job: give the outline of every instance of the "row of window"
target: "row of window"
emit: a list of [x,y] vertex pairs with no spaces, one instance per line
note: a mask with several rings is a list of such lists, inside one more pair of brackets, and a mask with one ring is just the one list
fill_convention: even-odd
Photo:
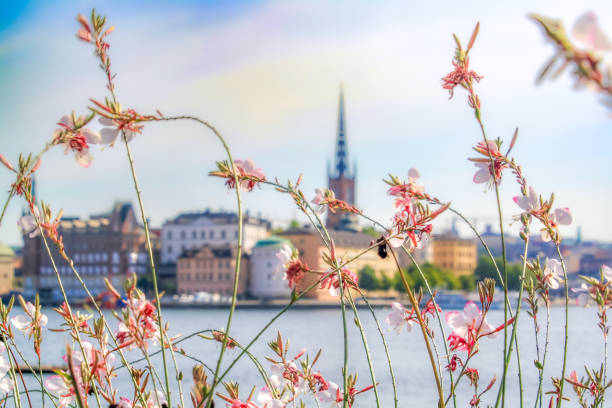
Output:
[[[190,236],[191,239],[198,239],[198,235],[200,239],[215,239],[215,230],[208,230],[210,231],[203,230],[199,231],[199,235],[197,230],[192,230]],[[180,239],[188,239],[188,231],[182,230],[180,233]],[[226,239],[226,230],[220,230],[220,239]],[[169,230],[166,234],[167,239],[173,239],[173,231]],[[234,238],[238,238],[238,232],[237,229],[234,233]]]
[[[222,273],[220,272],[216,274],[210,273],[205,273],[193,273],[193,281],[228,281],[232,280],[232,273]],[[186,281],[192,281],[192,273],[187,273],[185,274],[179,275],[179,279],[183,278]]]
[[[187,289],[181,289],[177,292],[182,295],[192,295],[198,292],[201,292],[201,290]],[[227,289],[223,290],[217,290],[211,293],[215,294],[224,295],[231,295],[232,293],[232,289]]]
[[[102,253],[76,253],[73,258],[75,262],[87,262],[91,263],[98,262],[107,262],[109,258],[109,254],[104,252]],[[112,263],[117,265],[120,261],[119,253],[114,251],[111,255]]]
[[[202,268],[207,267],[212,268],[215,264],[215,260],[196,260],[198,261],[181,260],[180,263],[184,268],[189,269],[193,266],[195,268]],[[218,260],[216,263],[218,268],[231,268],[231,260]]]
[[[110,272],[114,274],[119,273],[119,266],[113,266],[110,268],[106,265],[84,266],[76,264],[75,268],[80,274],[87,275],[93,275],[108,274],[110,270]],[[40,275],[55,275],[55,272],[53,268],[49,266],[40,266]],[[67,266],[59,266],[58,270],[61,275],[74,274],[71,268]]]

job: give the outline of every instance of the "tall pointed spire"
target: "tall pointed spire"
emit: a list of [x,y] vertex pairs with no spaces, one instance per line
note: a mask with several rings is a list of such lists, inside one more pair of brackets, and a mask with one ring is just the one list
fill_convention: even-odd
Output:
[[335,161],[336,176],[341,177],[348,176],[348,149],[346,133],[344,98],[344,90],[341,84],[340,91],[338,109],[337,137]]

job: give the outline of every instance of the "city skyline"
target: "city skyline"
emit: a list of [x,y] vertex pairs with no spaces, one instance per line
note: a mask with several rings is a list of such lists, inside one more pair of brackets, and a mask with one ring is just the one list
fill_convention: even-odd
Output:
[[[597,12],[604,27],[611,27],[612,15],[604,2],[548,4],[533,10],[528,2],[519,2],[503,11],[484,4],[476,14],[453,2],[442,8],[424,5],[419,10],[393,3],[322,6],[318,3],[283,2],[206,4],[187,2],[180,13],[160,2],[142,12],[137,5],[124,6],[109,1],[97,10],[120,28],[112,34],[110,54],[116,71],[118,94],[124,105],[144,112],[197,113],[216,125],[226,136],[236,159],[253,158],[269,178],[294,179],[304,172],[304,192],[313,196],[315,187],[326,187],[327,162],[333,159],[339,85],[345,83],[347,133],[352,157],[358,164],[357,206],[385,223],[394,209],[381,180],[390,172],[404,178],[409,167],[417,167],[428,192],[452,203],[471,217],[494,218],[494,196],[471,182],[475,167],[465,159],[472,155],[471,147],[480,140],[476,124],[460,93],[450,102],[439,81],[449,70],[453,50],[452,31],[465,39],[478,19],[482,29],[470,65],[485,77],[479,86],[483,103],[483,117],[492,137],[510,138],[516,125],[521,129],[515,153],[536,190],[546,196],[555,190],[557,205],[571,207],[575,224],[561,232],[574,237],[576,226],[581,225],[585,239],[609,240],[608,223],[601,222],[612,196],[605,165],[612,157],[607,147],[607,113],[590,92],[573,92],[568,76],[536,87],[533,83],[538,70],[553,51],[525,15],[529,10],[561,18],[568,25],[588,8]],[[38,0],[0,21],[0,85],[7,91],[0,95],[0,120],[4,125],[2,154],[14,162],[19,152],[37,151],[49,139],[60,117],[74,109],[83,115],[89,97],[104,98],[103,78],[89,49],[74,39],[76,12],[87,13],[94,1],[50,6]],[[207,207],[234,210],[233,195],[228,193],[220,180],[206,176],[225,155],[212,136],[190,124],[148,125],[132,144],[147,211],[155,228],[178,213]],[[45,156],[37,181],[40,197],[68,215],[83,216],[108,210],[116,199],[135,202],[124,150],[120,145],[102,151],[94,149],[94,161],[90,169],[83,169],[58,149]],[[290,199],[267,188],[245,196],[245,208],[264,217],[285,222],[298,217]],[[0,237],[5,244],[22,244],[16,223],[24,204],[16,199],[9,208]],[[518,210],[510,198],[519,192],[508,172],[502,186],[506,224]],[[0,180],[8,189],[10,174],[2,170]],[[588,133],[589,143],[581,142]]]

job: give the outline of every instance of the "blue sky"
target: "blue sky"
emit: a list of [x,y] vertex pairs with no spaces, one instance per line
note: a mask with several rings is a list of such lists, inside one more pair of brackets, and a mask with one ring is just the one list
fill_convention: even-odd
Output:
[[[88,46],[74,39],[77,25],[74,17],[95,7],[115,25],[110,50],[121,104],[144,113],[159,109],[167,115],[193,113],[215,124],[226,137],[237,158],[253,158],[269,177],[292,178],[303,172],[306,193],[326,184],[326,167],[333,154],[339,85],[344,82],[350,156],[358,164],[358,206],[384,222],[391,216],[391,201],[381,180],[390,172],[404,177],[409,167],[418,167],[428,191],[475,218],[481,227],[494,219],[494,196],[471,182],[475,167],[466,159],[481,136],[461,92],[452,101],[440,86],[440,78],[449,71],[454,45],[451,32],[468,39],[476,20],[481,22],[480,36],[472,53],[471,66],[485,77],[478,87],[489,136],[509,139],[517,125],[521,132],[514,153],[537,192],[556,194],[556,204],[571,207],[576,225],[565,230],[569,236],[579,224],[586,239],[610,239],[608,215],[612,192],[608,163],[612,160],[608,113],[591,92],[573,90],[570,76],[535,87],[533,77],[553,51],[526,14],[531,11],[562,18],[568,26],[586,10],[594,10],[612,35],[612,8],[607,1],[568,2],[540,2],[516,1],[502,7],[492,2],[371,2],[365,1],[171,2],[36,2],[2,5],[0,24],[0,92],[1,153],[14,162],[20,152],[36,152],[49,139],[60,117],[72,110],[85,114],[89,98],[104,98],[104,79]],[[224,153],[211,134],[192,124],[158,124],[148,125],[132,144],[147,210],[155,226],[182,211],[207,208],[234,209],[233,197],[218,180],[206,176]],[[135,201],[125,151],[120,145],[105,150],[93,149],[95,160],[90,168],[82,169],[59,148],[45,156],[38,179],[38,196],[71,216],[108,211],[115,199]],[[285,222],[299,215],[287,197],[263,188],[244,198],[249,210]],[[13,201],[0,231],[1,241],[17,245],[21,240],[16,225],[23,203]],[[511,198],[518,190],[508,173],[503,186],[504,211],[508,218],[518,211]],[[12,177],[0,168],[0,183],[8,187]],[[444,228],[451,220],[446,218],[439,227]]]

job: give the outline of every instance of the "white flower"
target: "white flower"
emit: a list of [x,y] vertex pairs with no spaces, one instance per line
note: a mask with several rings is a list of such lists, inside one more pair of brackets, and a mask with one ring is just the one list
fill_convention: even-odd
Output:
[[408,319],[408,311],[404,306],[397,302],[392,302],[391,305],[392,312],[386,317],[386,322],[399,334],[401,330],[405,324],[407,331],[411,331],[413,323],[412,321]]
[[580,288],[571,288],[572,292],[576,293],[580,293],[579,294],[576,301],[578,305],[582,307],[586,307],[588,305],[590,298],[590,294],[588,286],[583,282]]
[[561,262],[555,259],[548,259],[544,271],[544,283],[552,289],[559,289],[559,283],[563,282],[562,273],[562,266]]
[[515,196],[513,199],[517,205],[527,213],[539,209],[539,198],[535,191],[531,186],[529,188],[528,196]]
[[[100,132],[101,139],[100,143],[109,145],[115,143],[116,140],[120,133],[120,130],[117,126],[115,122],[111,119],[103,117],[100,117],[98,122],[104,126]],[[137,133],[126,128],[124,129],[126,138],[129,143]]]
[[34,333],[35,326],[42,327],[46,326],[48,319],[46,315],[38,311],[38,316],[36,313],[36,308],[31,302],[27,302],[25,311],[27,315],[19,315],[11,319],[11,323],[19,330],[23,332],[26,336],[32,336]]
[[69,138],[63,143],[65,147],[65,155],[72,151],[75,153],[75,158],[80,165],[84,167],[89,167],[93,158],[89,152],[89,148],[88,144],[97,144],[101,142],[101,135],[85,127],[77,129],[72,117],[65,114],[60,120],[59,124],[62,127],[54,132],[54,138],[67,130],[71,132],[71,137]]
[[602,268],[601,266],[603,277],[608,281],[612,281],[612,268],[606,265],[602,265]]
[[410,168],[408,172],[408,183],[412,191],[421,194],[424,192],[424,186],[419,184],[418,183],[418,179],[420,178],[420,174],[418,170],[415,168]]
[[[5,377],[10,368],[10,366],[4,357],[5,356],[0,356],[0,391],[6,394],[11,391],[13,385],[9,378]],[[2,354],[5,350],[5,347],[3,343],[0,348]]]
[[[71,405],[75,400],[75,394],[71,384],[69,386],[63,376],[55,375],[46,379],[44,383],[47,391],[59,397],[58,407],[61,408]],[[75,372],[79,370],[78,367],[75,367]]]
[[267,387],[263,387],[257,396],[257,401],[262,404],[264,408],[285,408],[286,403],[281,400],[274,398],[269,388]]
[[315,191],[315,197],[310,201],[317,206],[315,211],[319,214],[323,214],[326,210],[326,206],[322,204],[320,204],[324,201],[325,197],[324,192],[321,188],[316,188]]
[[[569,208],[556,208],[553,212],[549,214],[549,219],[551,226],[564,225],[569,225],[572,221],[572,217]],[[541,232],[541,237],[542,241],[547,242],[551,241],[551,237],[548,228],[544,228]]]
[[338,385],[333,382],[329,382],[329,385],[327,389],[322,391],[318,391],[316,394],[316,398],[321,402],[326,403],[332,403],[331,407],[339,407],[338,402],[342,403],[343,394]]

